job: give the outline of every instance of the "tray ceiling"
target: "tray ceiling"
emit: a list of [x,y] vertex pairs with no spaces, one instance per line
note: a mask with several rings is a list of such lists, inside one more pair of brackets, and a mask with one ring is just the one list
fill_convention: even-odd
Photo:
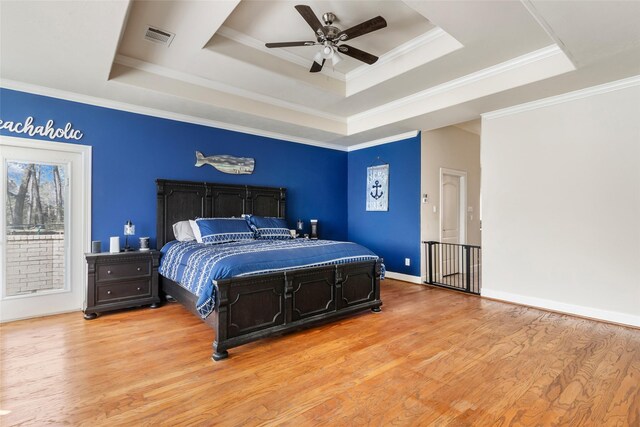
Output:
[[[334,25],[344,29],[381,14],[388,21],[388,27],[349,41],[350,45],[381,57],[372,67],[347,56],[333,68],[329,62],[321,73],[308,73],[317,46],[267,50],[265,42],[313,40],[312,30],[293,7],[300,2],[282,1],[184,1],[36,2],[1,2],[2,44],[0,74],[4,87],[52,93],[76,100],[223,127],[341,149],[416,129],[427,129],[475,119],[483,112],[633,75],[640,74],[640,30],[632,17],[640,15],[640,2],[486,1],[305,1],[319,17],[328,10],[338,15]],[[168,47],[148,41],[143,37],[149,25],[176,35]]]

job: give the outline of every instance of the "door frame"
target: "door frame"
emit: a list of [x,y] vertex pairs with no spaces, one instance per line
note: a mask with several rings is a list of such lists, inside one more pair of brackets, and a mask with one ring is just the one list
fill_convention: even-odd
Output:
[[[46,141],[0,135],[0,141],[1,145],[19,148],[26,148],[38,150],[51,150],[71,153],[80,155],[80,167],[82,171],[82,176],[72,178],[82,180],[82,194],[72,196],[74,203],[80,203],[82,207],[82,218],[74,218],[74,221],[81,221],[83,247],[81,248],[83,253],[89,252],[91,239],[92,155],[92,147],[87,145],[75,144],[51,141]],[[4,265],[6,258],[5,230],[6,226],[5,220],[0,222],[0,298],[7,300],[19,298],[31,298],[44,295],[45,294],[22,295],[18,297],[4,297],[4,285],[6,281],[6,269]],[[86,299],[87,266],[84,260],[73,260],[72,266],[78,263],[83,266],[82,282],[74,286],[82,286],[82,301],[80,306],[72,310],[54,311],[47,315],[58,314],[71,311],[82,310]],[[4,210],[6,203],[6,194],[2,191],[0,195],[0,204]],[[0,322],[12,321],[30,317],[26,316],[8,319],[0,319]],[[66,271],[70,281],[73,276],[71,271]],[[71,291],[57,291],[56,293],[67,292]],[[0,169],[4,172],[3,165]],[[75,284],[70,282],[71,286]]]
[[439,219],[439,240],[441,243],[443,238],[442,234],[443,214],[443,174],[458,176],[460,178],[459,209],[459,228],[460,232],[458,240],[458,244],[466,244],[467,240],[467,215],[466,211],[467,199],[467,171],[452,169],[441,167],[439,177],[439,212],[440,210]]

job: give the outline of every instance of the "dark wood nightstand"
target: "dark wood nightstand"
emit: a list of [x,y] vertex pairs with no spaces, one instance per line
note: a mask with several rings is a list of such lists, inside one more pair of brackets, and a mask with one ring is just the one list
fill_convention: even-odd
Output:
[[159,308],[158,268],[160,252],[155,250],[138,251],[114,253],[85,254],[88,270],[88,283],[86,305],[84,312],[85,319],[94,319],[101,312],[150,304],[151,308]]

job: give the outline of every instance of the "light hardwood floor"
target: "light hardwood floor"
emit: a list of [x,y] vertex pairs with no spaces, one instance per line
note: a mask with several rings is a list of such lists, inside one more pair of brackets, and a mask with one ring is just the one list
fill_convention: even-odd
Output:
[[1,325],[1,409],[8,413],[0,416],[0,425],[279,425],[478,425],[593,425],[640,426],[640,330],[591,321],[488,300],[439,289],[389,280],[382,282],[383,313],[369,312],[317,328],[253,343],[230,350],[230,358],[219,363],[210,362],[212,331],[176,303],[157,310],[135,309],[102,316],[92,321],[84,321],[80,312]]

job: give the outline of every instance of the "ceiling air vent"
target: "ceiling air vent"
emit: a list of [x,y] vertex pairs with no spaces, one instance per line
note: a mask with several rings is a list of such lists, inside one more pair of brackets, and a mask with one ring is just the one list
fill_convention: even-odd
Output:
[[175,35],[175,34],[159,29],[154,27],[148,26],[144,37],[146,40],[163,45],[167,47],[170,45]]

